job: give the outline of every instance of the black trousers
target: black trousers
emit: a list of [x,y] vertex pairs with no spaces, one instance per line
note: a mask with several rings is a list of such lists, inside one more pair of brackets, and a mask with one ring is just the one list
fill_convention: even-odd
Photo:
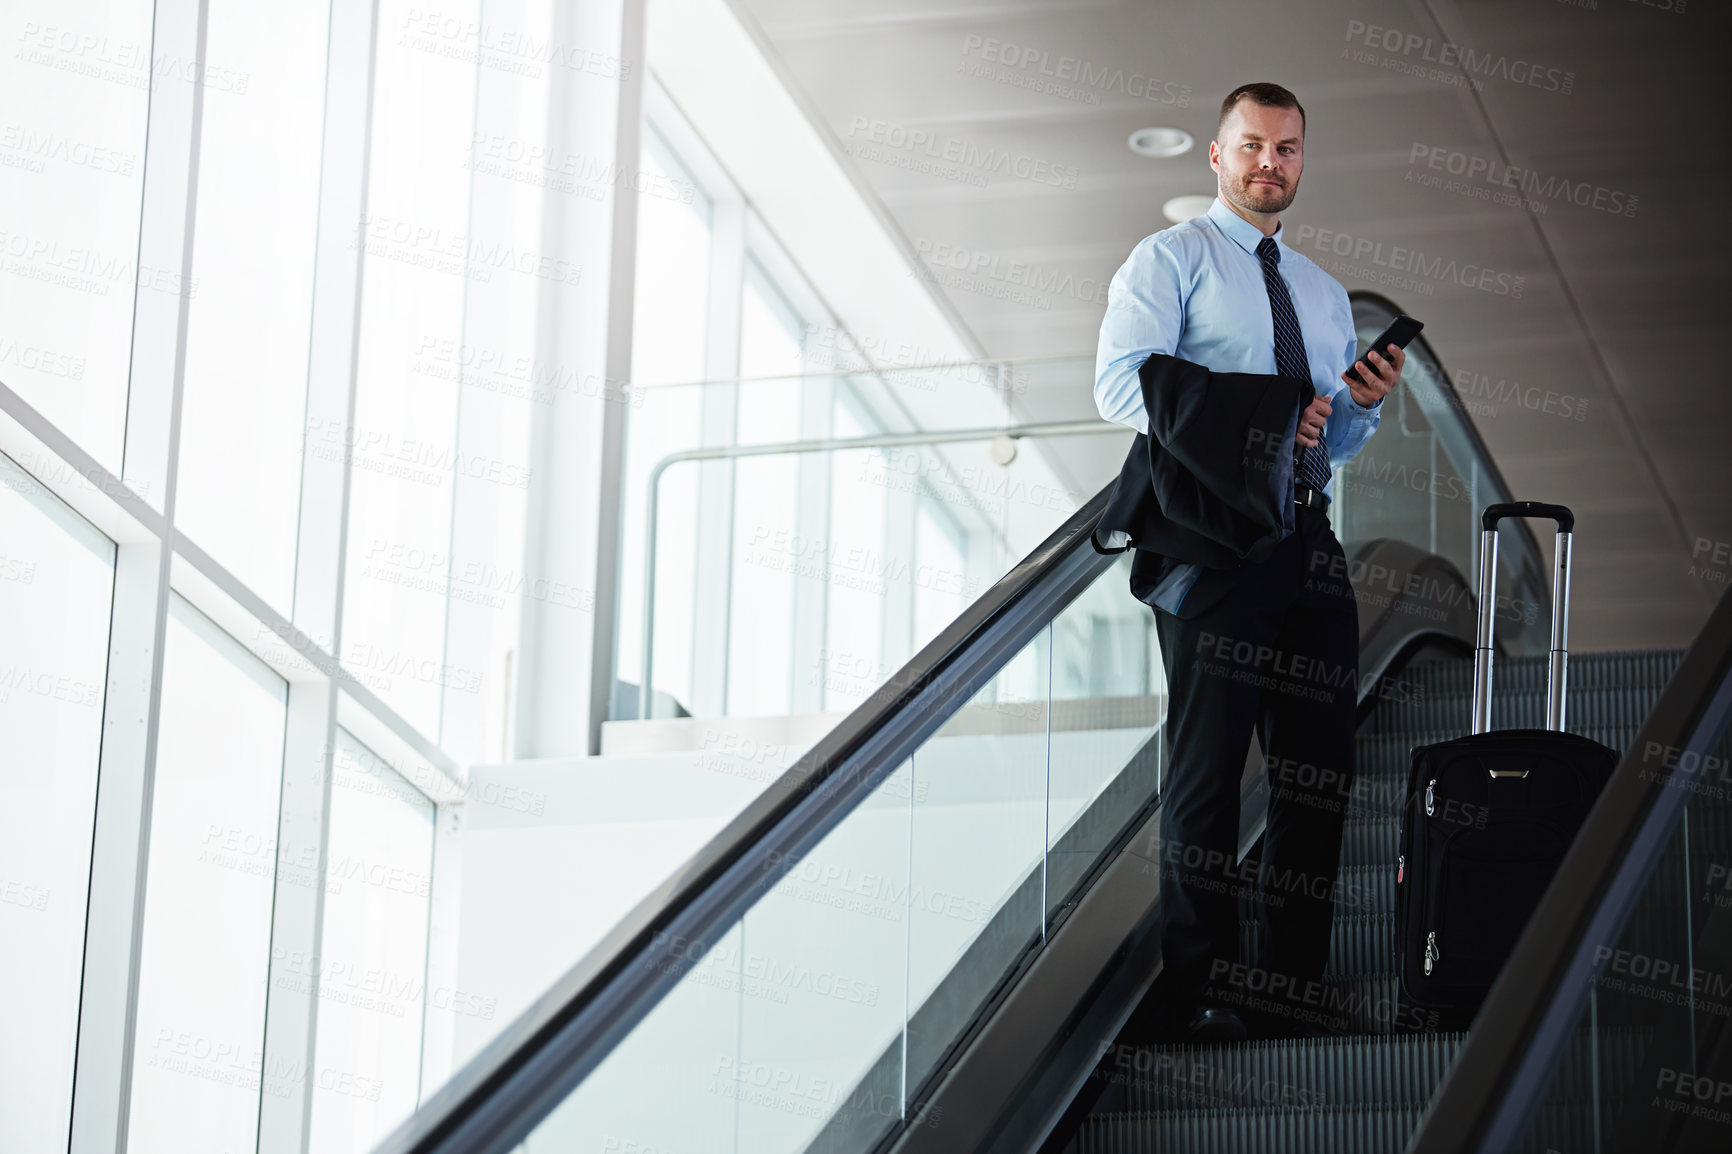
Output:
[[[1357,691],[1358,617],[1342,551],[1323,512],[1299,507],[1296,528],[1266,561],[1232,571],[1204,571],[1174,614],[1155,610],[1169,690],[1168,756],[1160,830],[1164,1004],[1176,1009],[1205,999],[1248,1007],[1269,989],[1292,991],[1320,980],[1328,957],[1343,820],[1353,786]],[[1240,784],[1254,726],[1260,740],[1271,793],[1261,864],[1237,862]],[[1252,897],[1260,930],[1256,956],[1240,959],[1238,925],[1240,896]]]

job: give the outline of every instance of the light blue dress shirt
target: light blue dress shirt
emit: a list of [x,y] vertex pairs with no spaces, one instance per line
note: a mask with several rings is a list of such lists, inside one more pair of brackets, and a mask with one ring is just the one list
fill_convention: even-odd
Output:
[[[1172,355],[1217,372],[1276,373],[1274,334],[1267,286],[1256,249],[1264,234],[1232,211],[1217,197],[1206,214],[1149,236],[1140,242],[1112,279],[1098,346],[1094,397],[1103,419],[1148,432],[1138,368],[1153,353]],[[1311,379],[1317,395],[1331,398],[1332,411],[1325,428],[1333,468],[1351,460],[1378,427],[1381,406],[1361,407],[1340,376],[1354,363],[1357,345],[1350,304],[1343,286],[1314,263],[1282,242],[1282,225],[1274,233],[1280,254],[1279,265],[1303,333]],[[1174,611],[1196,578],[1197,566],[1176,568],[1157,592],[1156,605]]]

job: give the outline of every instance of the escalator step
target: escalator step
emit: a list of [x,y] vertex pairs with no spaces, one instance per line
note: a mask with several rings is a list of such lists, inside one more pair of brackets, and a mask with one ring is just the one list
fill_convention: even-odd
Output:
[[[1438,728],[1419,728],[1379,734],[1360,734],[1356,748],[1356,767],[1360,772],[1399,769],[1404,774],[1413,748],[1455,739],[1467,735],[1468,721],[1465,713],[1458,723]],[[1626,748],[1635,737],[1638,726],[1584,726],[1571,719],[1568,729],[1620,751]],[[1495,728],[1509,728],[1500,724]]]
[[[1567,726],[1574,731],[1603,728],[1634,728],[1646,717],[1659,690],[1656,686],[1652,691],[1596,690],[1570,693],[1566,713]],[[1465,727],[1471,716],[1471,698],[1450,696],[1429,697],[1417,702],[1379,707],[1391,709],[1390,715],[1379,720],[1377,732],[1394,733],[1415,729],[1445,729],[1455,726]],[[1544,692],[1496,693],[1492,722],[1495,728],[1541,728],[1544,724]]]
[[1074,1149],[1080,1154],[1260,1154],[1394,1154],[1404,1148],[1422,1113],[1422,1107],[1377,1108],[1326,1107],[1320,1109],[1268,1111],[1228,1110],[1149,1115],[1121,1114],[1089,1119],[1080,1132]]
[[1460,1050],[1465,1034],[1447,1034],[1266,1041],[1240,1045],[1164,1046],[1121,1051],[1116,1057],[1114,1074],[1124,1080],[1127,1112],[1149,1114],[1227,1108],[1309,1110],[1327,1107],[1423,1107]]
[[[1569,666],[1570,697],[1568,713],[1573,726],[1638,726],[1681,659],[1682,650],[1571,655]],[[1366,723],[1367,733],[1392,733],[1407,729],[1455,725],[1467,717],[1471,698],[1472,662],[1453,661],[1409,667]],[[1538,727],[1541,723],[1547,672],[1545,658],[1501,659],[1494,668],[1495,700],[1494,723],[1501,727]]]
[[1324,979],[1323,1020],[1333,1032],[1347,1035],[1434,1034],[1439,1032],[1438,1014],[1402,1003],[1399,982],[1392,972],[1378,975]]
[[1378,864],[1347,867],[1339,871],[1334,893],[1336,916],[1371,915],[1392,915],[1395,907],[1395,872],[1387,866]]
[[[1326,978],[1366,977],[1393,973],[1392,949],[1393,912],[1385,912],[1367,915],[1342,914],[1338,911],[1332,922],[1330,958],[1324,974]],[[1255,959],[1260,935],[1258,926],[1253,920],[1240,923],[1240,959]]]
[[[1589,690],[1602,688],[1664,686],[1684,654],[1682,649],[1576,653],[1569,655],[1568,678],[1572,690]],[[1470,694],[1472,689],[1473,661],[1464,659],[1421,662],[1407,667],[1400,676],[1435,693]],[[1494,664],[1496,692],[1544,691],[1548,665],[1545,655],[1522,657],[1499,657]]]
[[1399,851],[1399,824],[1393,816],[1381,816],[1357,818],[1350,816],[1344,826],[1342,854],[1340,863],[1343,868],[1359,866],[1381,866],[1393,868]]

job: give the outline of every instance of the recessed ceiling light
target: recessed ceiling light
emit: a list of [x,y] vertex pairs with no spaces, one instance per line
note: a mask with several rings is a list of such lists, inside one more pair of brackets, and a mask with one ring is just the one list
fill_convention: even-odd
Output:
[[1179,223],[1204,214],[1210,209],[1215,198],[1209,195],[1183,195],[1167,200],[1162,207],[1162,213],[1170,222]]
[[1133,132],[1128,139],[1129,149],[1140,155],[1153,158],[1168,158],[1181,155],[1189,151],[1194,143],[1190,133],[1171,127],[1147,127]]

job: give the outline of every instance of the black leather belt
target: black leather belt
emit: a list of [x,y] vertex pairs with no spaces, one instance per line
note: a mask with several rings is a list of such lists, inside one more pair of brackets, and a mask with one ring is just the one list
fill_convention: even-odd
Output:
[[1329,502],[1328,497],[1321,491],[1302,485],[1296,485],[1294,490],[1295,504],[1301,507],[1312,508],[1321,510],[1325,508]]

